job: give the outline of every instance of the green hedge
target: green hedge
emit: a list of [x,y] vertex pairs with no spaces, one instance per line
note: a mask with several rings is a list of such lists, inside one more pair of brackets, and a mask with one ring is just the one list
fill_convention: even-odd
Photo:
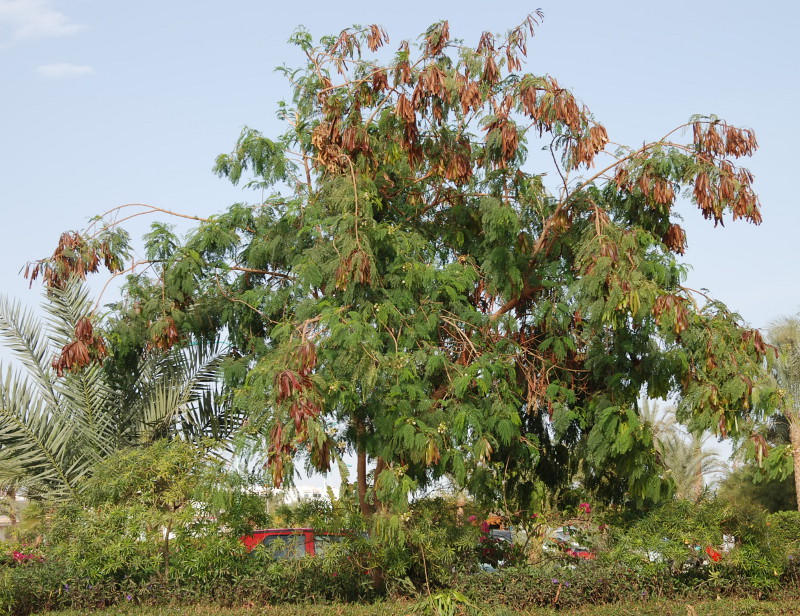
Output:
[[[121,605],[170,606],[212,602],[218,606],[302,604],[371,604],[389,597],[447,596],[450,591],[459,591],[476,604],[498,610],[509,605],[519,609],[550,608],[573,609],[592,604],[638,604],[656,598],[698,600],[703,598],[748,597],[764,599],[780,592],[796,593],[800,576],[800,513],[783,512],[766,516],[725,509],[712,501],[700,504],[672,503],[623,530],[610,531],[611,549],[600,553],[597,560],[585,561],[562,557],[488,574],[477,572],[479,533],[468,525],[445,527],[444,522],[457,519],[438,506],[418,510],[407,521],[388,519],[383,528],[384,538],[353,535],[329,548],[323,557],[277,561],[262,547],[248,555],[236,535],[214,524],[179,533],[172,543],[167,572],[163,565],[162,543],[123,531],[138,514],[134,509],[66,510],[52,528],[51,543],[30,558],[0,557],[0,612],[19,615],[50,609],[83,609]],[[720,541],[722,532],[730,532],[741,538],[739,545],[718,563],[692,564],[704,546]]]

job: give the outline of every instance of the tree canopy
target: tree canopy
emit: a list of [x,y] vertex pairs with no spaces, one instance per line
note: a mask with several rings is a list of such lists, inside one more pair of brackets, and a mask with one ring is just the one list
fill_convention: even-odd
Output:
[[248,417],[244,428],[264,453],[275,486],[290,478],[298,460],[324,473],[348,450],[357,456],[357,482],[363,512],[391,502],[402,508],[407,492],[445,475],[474,491],[500,489],[524,502],[535,484],[567,486],[579,472],[588,486],[609,499],[656,499],[668,493],[648,423],[639,420],[638,397],[680,397],[680,414],[694,429],[729,435],[757,402],[765,342],[721,303],[683,286],[687,238],[676,209],[690,199],[716,227],[729,218],[762,221],[751,173],[737,162],[757,150],[756,135],[713,116],[698,116],[638,148],[615,144],[589,110],[552,76],[523,72],[528,43],[541,15],[534,14],[503,36],[484,33],[475,47],[451,38],[447,21],[432,24],[415,45],[404,41],[393,54],[383,49],[390,39],[381,26],[357,27],[315,41],[302,29],[291,38],[306,56],[303,67],[283,68],[293,95],[277,108],[286,132],[272,138],[246,127],[230,153],[217,157],[215,173],[260,192],[257,204],[239,203],[200,223],[182,242],[167,224],[157,223],[146,238],[146,263],[124,263],[124,243],[113,223],[100,220],[88,233],[66,235],[53,258],[35,263],[29,273],[57,287],[71,274],[97,270],[103,260],[112,272],[129,274],[123,300],[113,308],[109,328],[117,367],[148,351],[224,336],[232,346],[224,377],[236,391],[235,406]]

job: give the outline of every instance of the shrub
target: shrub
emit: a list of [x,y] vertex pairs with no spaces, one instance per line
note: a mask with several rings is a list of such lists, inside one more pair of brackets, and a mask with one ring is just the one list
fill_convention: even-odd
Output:
[[476,551],[481,533],[479,528],[467,522],[459,512],[457,505],[440,498],[419,500],[412,504],[408,512],[401,514],[380,514],[375,516],[372,531],[373,566],[382,570],[389,595],[407,595],[449,587],[458,576],[478,571],[478,560]]
[[592,604],[609,603],[621,601],[639,601],[652,596],[672,594],[671,579],[657,576],[647,576],[619,567],[593,562],[583,562],[570,566],[553,565],[540,567],[508,568],[492,574],[483,573],[461,579],[459,589],[477,603],[492,605],[510,605],[519,610],[541,607],[557,606],[563,608]]
[[235,586],[236,601],[252,602],[256,604],[352,602],[372,600],[378,596],[367,563],[371,556],[363,550],[364,546],[359,540],[333,544],[321,557],[275,560],[268,549],[258,548],[247,557],[245,570],[237,580]]
[[[464,611],[469,604],[451,599],[461,593],[471,605],[572,608],[581,605],[640,601],[654,597],[767,596],[788,585],[797,588],[798,568],[794,563],[800,541],[800,515],[788,511],[765,518],[756,511],[721,507],[714,501],[692,504],[677,502],[668,504],[625,529],[612,532],[615,545],[592,562],[560,556],[487,574],[477,571],[488,535],[460,511],[443,499],[430,499],[414,503],[406,514],[375,516],[372,535],[359,532],[345,533],[341,541],[329,543],[321,557],[276,560],[268,547],[260,546],[248,554],[240,541],[231,512],[219,517],[200,516],[189,523],[176,525],[169,556],[169,576],[163,575],[163,532],[147,507],[134,503],[63,507],[53,517],[41,555],[27,546],[11,547],[0,563],[0,610],[16,615],[38,610],[68,608],[83,609],[116,604],[182,605],[209,601],[220,605],[353,602],[373,601],[386,595],[427,596],[421,611],[446,607]],[[718,546],[723,532],[737,532],[738,545],[717,563],[705,556],[705,546]],[[330,523],[343,523],[329,508],[314,507],[313,514]],[[507,561],[507,554],[498,552],[493,557]]]
[[769,515],[766,520],[768,541],[773,550],[777,551],[788,559],[793,561],[800,559],[800,511],[783,511]]

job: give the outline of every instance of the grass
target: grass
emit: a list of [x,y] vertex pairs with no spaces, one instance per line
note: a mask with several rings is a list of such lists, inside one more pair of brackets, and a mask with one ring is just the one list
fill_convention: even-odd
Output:
[[[520,614],[531,616],[737,616],[787,616],[800,614],[800,597],[762,601],[751,599],[724,599],[716,601],[700,601],[694,602],[653,600],[641,603],[592,606],[576,610],[564,611],[549,609],[535,609],[519,613],[507,606],[481,612],[481,616],[509,616]],[[401,616],[413,614],[415,605],[411,602],[388,602],[369,605],[346,604],[318,605],[251,606],[230,608],[207,605],[164,607],[152,607],[127,605],[97,610],[90,613],[99,616]],[[66,610],[68,611],[42,613],[38,616],[87,616],[87,610]]]

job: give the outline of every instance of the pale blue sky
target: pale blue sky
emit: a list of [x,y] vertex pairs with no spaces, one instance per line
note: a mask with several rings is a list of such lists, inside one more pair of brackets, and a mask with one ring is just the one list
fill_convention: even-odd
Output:
[[694,113],[715,113],[734,123],[754,128],[762,148],[748,166],[754,171],[765,222],[758,228],[739,222],[713,230],[688,203],[683,206],[689,235],[690,286],[706,287],[756,326],[766,326],[773,317],[800,310],[800,277],[797,273],[800,219],[794,182],[800,171],[797,119],[800,4],[794,2],[688,1],[655,2],[467,2],[283,2],[227,1],[0,0],[0,212],[3,225],[0,247],[0,292],[31,305],[39,300],[17,273],[26,260],[50,254],[62,230],[82,228],[90,216],[127,202],[142,202],[187,213],[210,215],[239,200],[255,199],[210,174],[215,155],[229,151],[244,124],[274,135],[282,129],[275,119],[276,100],[289,95],[286,83],[272,68],[283,63],[298,64],[297,52],[285,43],[294,28],[302,23],[318,37],[355,23],[385,25],[394,45],[423,31],[434,20],[449,18],[451,34],[474,44],[482,30],[505,31],[538,7],[546,17],[529,49],[528,71],[553,74],[589,106],[615,141],[633,145],[659,137]]

